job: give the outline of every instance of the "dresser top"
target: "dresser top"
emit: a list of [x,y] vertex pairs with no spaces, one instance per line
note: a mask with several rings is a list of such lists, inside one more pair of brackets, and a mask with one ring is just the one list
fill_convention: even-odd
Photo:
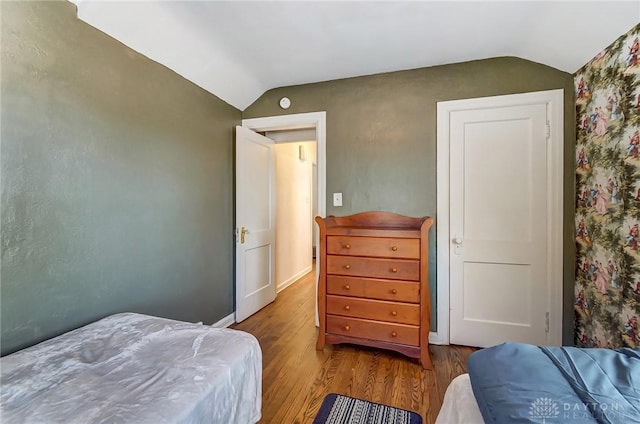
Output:
[[417,231],[418,235],[422,229],[428,230],[433,223],[432,217],[424,217],[416,218],[383,211],[372,211],[339,217],[331,215],[324,218],[317,217],[316,220],[320,225],[324,224],[328,234],[345,234],[345,232],[354,235],[367,235],[371,232],[383,229],[391,232],[410,233]]
[[372,237],[382,237],[405,238],[420,238],[421,234],[420,229],[409,228],[379,227],[357,227],[338,226],[334,227],[327,227],[324,233],[329,236],[349,236]]

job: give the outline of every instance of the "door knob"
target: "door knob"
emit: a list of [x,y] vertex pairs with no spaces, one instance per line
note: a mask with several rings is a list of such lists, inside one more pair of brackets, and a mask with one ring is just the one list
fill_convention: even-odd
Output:
[[454,245],[454,254],[456,255],[460,255],[462,254],[463,244],[463,240],[461,237],[457,237],[457,236],[453,238],[452,241]]
[[240,240],[241,244],[244,243],[245,243],[245,235],[249,233],[249,231],[246,227],[242,226],[240,230]]

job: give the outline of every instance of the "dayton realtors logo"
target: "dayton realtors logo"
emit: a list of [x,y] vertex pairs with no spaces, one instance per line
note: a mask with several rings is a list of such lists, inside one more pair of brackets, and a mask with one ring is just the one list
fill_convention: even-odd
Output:
[[531,418],[538,419],[542,419],[543,424],[546,422],[546,419],[555,418],[559,417],[560,411],[556,402],[549,398],[539,398],[531,403],[529,410],[529,414]]
[[532,402],[529,408],[529,416],[534,419],[539,420],[544,424],[549,420],[558,419],[562,422],[591,420],[595,419],[599,421],[603,420],[608,422],[614,419],[627,418],[631,421],[637,422],[639,413],[635,410],[631,412],[623,410],[617,403],[569,403],[567,402],[559,403],[549,398],[541,397]]

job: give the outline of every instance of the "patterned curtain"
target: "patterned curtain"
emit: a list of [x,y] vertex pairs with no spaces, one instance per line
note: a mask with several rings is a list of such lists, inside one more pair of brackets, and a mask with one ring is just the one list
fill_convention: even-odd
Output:
[[577,255],[575,297],[574,307],[576,318],[575,343],[581,347],[640,347],[640,333],[637,328],[640,313],[640,67],[638,62],[640,29],[639,24],[608,47],[577,72],[575,78],[577,130],[576,159],[576,233]]

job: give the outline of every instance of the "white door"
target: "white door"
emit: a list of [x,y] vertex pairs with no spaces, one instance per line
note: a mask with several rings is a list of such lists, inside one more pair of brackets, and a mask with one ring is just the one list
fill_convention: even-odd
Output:
[[481,106],[450,112],[449,256],[450,260],[450,343],[455,344],[486,347],[506,341],[548,345],[549,273],[547,252],[549,187],[548,182],[547,137],[547,103],[543,101],[525,104],[515,96],[505,96],[505,103],[501,105]]
[[276,295],[275,274],[275,156],[273,141],[246,128],[237,126],[236,131],[236,315],[236,322],[240,322],[275,300]]

